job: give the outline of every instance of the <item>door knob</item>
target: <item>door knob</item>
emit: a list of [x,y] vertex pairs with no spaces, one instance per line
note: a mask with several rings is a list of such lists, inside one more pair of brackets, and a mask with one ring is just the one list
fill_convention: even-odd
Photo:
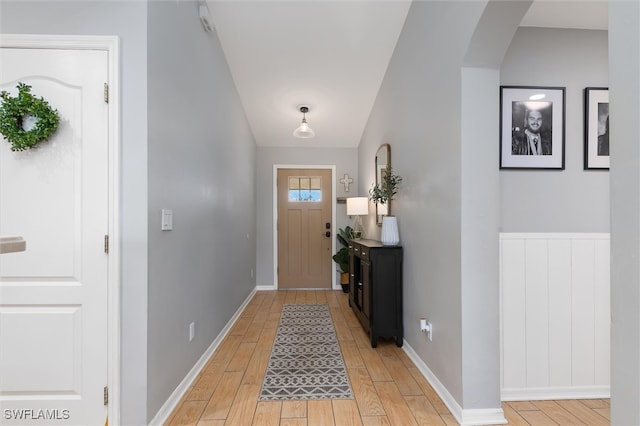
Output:
[[325,234],[325,235],[328,239],[331,235],[331,232],[330,231],[326,231]]

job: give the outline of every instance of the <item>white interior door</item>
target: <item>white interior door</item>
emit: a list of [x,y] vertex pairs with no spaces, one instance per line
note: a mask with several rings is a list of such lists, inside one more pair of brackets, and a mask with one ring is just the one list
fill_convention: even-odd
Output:
[[103,99],[103,88],[108,79],[108,55],[106,51],[92,50],[30,49],[0,48],[0,89],[16,95],[18,81],[32,86],[32,94],[44,97],[59,113],[61,119],[57,134],[28,151],[12,152],[9,144],[0,137],[0,235],[18,235],[26,239],[27,251],[0,255],[0,424],[62,424],[89,425],[104,424],[107,414],[103,401],[103,390],[107,383],[107,324],[108,256],[105,252],[104,239],[108,231],[108,106]]

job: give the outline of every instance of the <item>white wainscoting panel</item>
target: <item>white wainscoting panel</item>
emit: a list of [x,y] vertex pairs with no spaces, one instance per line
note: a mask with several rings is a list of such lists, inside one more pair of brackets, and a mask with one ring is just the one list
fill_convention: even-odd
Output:
[[610,383],[610,249],[609,234],[526,233],[502,233],[500,237],[501,354],[501,394],[503,400],[512,400],[610,397]]

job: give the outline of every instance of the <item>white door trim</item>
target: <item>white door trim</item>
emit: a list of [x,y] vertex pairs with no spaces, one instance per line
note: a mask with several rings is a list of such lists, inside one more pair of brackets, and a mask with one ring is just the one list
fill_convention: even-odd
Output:
[[120,221],[119,213],[120,139],[120,121],[119,45],[119,38],[115,36],[38,35],[22,34],[0,34],[0,47],[17,48],[34,48],[84,50],[100,50],[108,52],[109,118],[108,128],[109,174],[109,222],[108,226],[109,238],[108,303],[108,375],[109,399],[108,414],[109,424],[120,424],[120,338],[121,334],[120,311]]
[[[273,201],[273,251],[274,255],[273,260],[273,277],[274,289],[278,290],[278,276],[277,272],[278,262],[278,234],[277,230],[278,218],[277,181],[277,173],[278,169],[331,169],[332,181],[331,185],[332,191],[332,198],[331,202],[333,231],[332,232],[332,249],[336,244],[336,233],[335,229],[336,219],[336,165],[292,165],[274,164],[273,169],[273,181],[272,185]],[[336,281],[336,273],[331,275],[331,288],[335,290],[338,289]]]

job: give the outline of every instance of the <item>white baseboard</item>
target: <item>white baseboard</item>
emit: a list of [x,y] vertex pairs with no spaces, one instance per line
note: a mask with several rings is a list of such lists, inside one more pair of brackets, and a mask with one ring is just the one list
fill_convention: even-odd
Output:
[[257,291],[268,291],[277,290],[276,286],[274,285],[260,285],[256,286],[256,288]]
[[435,391],[461,426],[474,425],[484,425],[507,424],[503,411],[501,407],[486,409],[463,409],[449,392],[412,348],[405,339],[403,345],[403,349]]
[[[271,291],[278,290],[278,288],[274,285],[260,285],[256,286],[256,291]],[[298,291],[303,291],[307,290],[311,291],[322,290],[342,290],[342,286],[338,284],[338,286],[335,286],[330,289],[307,288],[299,289],[294,289]]]
[[461,426],[482,425],[507,424],[508,422],[504,416],[503,408],[496,408],[494,409],[463,409],[461,415],[461,420],[458,420]]
[[505,389],[501,389],[501,400],[504,401],[543,400],[572,399],[595,399],[610,398],[610,386],[577,386],[573,387],[555,387],[533,388]]
[[256,292],[258,288],[254,288],[224,327],[208,348],[170,396],[165,402],[160,409],[149,423],[152,426],[165,424],[169,417],[200,372],[205,366],[207,362],[231,329],[249,302]]
[[444,386],[437,378],[424,362],[417,354],[405,339],[402,347],[405,352],[413,362],[421,373],[434,389],[438,395],[440,397],[459,423],[460,424],[462,408]]

